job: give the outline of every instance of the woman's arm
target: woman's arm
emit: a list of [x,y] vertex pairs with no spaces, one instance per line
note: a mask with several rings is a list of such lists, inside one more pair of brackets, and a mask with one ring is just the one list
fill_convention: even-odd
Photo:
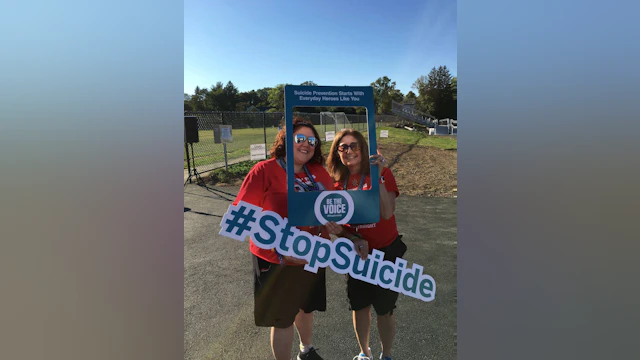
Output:
[[382,182],[379,187],[380,197],[380,212],[381,218],[387,220],[391,218],[394,214],[395,210],[395,205],[396,191],[388,191],[386,187],[384,182],[384,178],[381,179]]
[[[378,154],[370,157],[372,165],[378,165],[378,176],[380,179],[379,189],[380,207],[380,215],[382,219],[388,220],[394,215],[395,209],[395,199],[397,195],[396,191],[397,186],[390,170],[385,170],[387,164],[387,160],[383,156],[378,149]],[[385,179],[384,174],[386,174],[389,179]],[[390,180],[389,184],[386,180]],[[373,176],[371,181],[374,181]]]
[[263,205],[264,196],[266,189],[266,173],[264,169],[264,164],[258,163],[251,169],[245,178],[238,193],[232,205],[236,205],[241,201],[247,202],[254,205],[262,207]]
[[334,222],[329,222],[324,225],[330,233],[335,235],[341,238],[346,238],[352,241],[354,245],[354,249],[363,260],[367,259],[369,250],[368,241],[364,239],[358,234],[351,231],[346,227],[340,225]]

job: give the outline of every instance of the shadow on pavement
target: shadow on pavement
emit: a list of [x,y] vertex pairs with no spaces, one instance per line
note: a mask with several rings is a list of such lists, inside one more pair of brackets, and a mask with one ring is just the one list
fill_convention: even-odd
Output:
[[[220,236],[220,216],[226,212],[230,204],[229,200],[211,195],[207,190],[196,185],[190,185],[184,195],[184,359],[266,360],[272,358],[269,342],[269,329],[255,327],[253,320],[253,287],[249,244]],[[396,335],[392,356],[398,359],[455,359],[456,326],[457,240],[457,199],[416,197],[402,195],[397,199],[396,216],[399,230],[408,248],[405,258],[410,266],[414,263],[422,265],[425,273],[431,275],[436,283],[436,298],[428,303],[400,294],[395,312],[397,324]],[[324,359],[351,359],[359,353],[346,296],[346,277],[329,270],[327,274],[327,311],[315,315],[313,342]],[[371,325],[371,346],[376,358],[381,353],[375,315]],[[226,187],[214,190],[234,197],[240,187]],[[293,359],[298,351],[292,349]],[[298,342],[297,334],[293,344]]]

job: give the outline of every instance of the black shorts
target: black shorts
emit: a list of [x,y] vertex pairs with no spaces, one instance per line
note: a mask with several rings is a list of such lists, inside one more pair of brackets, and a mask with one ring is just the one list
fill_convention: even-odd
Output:
[[[350,310],[357,311],[361,310],[369,306],[373,305],[377,315],[393,314],[393,311],[396,307],[396,303],[399,293],[389,289],[385,289],[377,285],[371,284],[364,281],[358,280],[351,277],[347,273],[347,293],[350,305]],[[403,235],[399,235],[393,243],[386,247],[377,250],[385,252],[384,260],[395,262],[396,257],[402,257],[405,253],[407,249],[406,245],[401,239]]]
[[307,313],[315,311],[326,311],[326,268],[319,268],[317,274],[305,270],[303,266],[283,266],[266,261],[252,254],[254,266],[254,316],[256,325],[262,327],[287,328],[292,325],[300,309]]

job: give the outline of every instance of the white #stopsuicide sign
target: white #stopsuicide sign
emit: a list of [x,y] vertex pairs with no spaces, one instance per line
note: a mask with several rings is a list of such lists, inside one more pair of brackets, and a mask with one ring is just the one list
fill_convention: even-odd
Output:
[[[305,270],[316,273],[319,268],[329,267],[336,273],[347,274],[356,279],[363,281],[428,302],[435,298],[436,284],[431,276],[423,273],[423,267],[417,264],[409,268],[406,260],[397,257],[394,263],[384,259],[384,252],[374,249],[368,259],[363,261],[355,251],[352,242],[344,238],[339,238],[333,241],[308,233],[290,225],[287,218],[282,218],[279,214],[242,201],[235,205],[231,205],[223,217],[219,234],[242,242],[249,235],[257,247],[264,249],[276,249],[279,254],[306,260]],[[340,194],[327,193],[317,203],[327,207],[319,211],[316,205],[316,213],[325,219],[333,213],[345,214],[341,211],[331,211],[328,206],[335,206],[334,210],[348,208],[353,209],[353,204],[336,203],[327,197]]]

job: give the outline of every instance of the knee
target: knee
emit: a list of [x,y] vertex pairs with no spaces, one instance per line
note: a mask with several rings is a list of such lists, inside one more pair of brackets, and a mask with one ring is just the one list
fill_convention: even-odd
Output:
[[358,314],[369,314],[370,312],[371,306],[368,306],[358,310],[354,310],[355,313]]

